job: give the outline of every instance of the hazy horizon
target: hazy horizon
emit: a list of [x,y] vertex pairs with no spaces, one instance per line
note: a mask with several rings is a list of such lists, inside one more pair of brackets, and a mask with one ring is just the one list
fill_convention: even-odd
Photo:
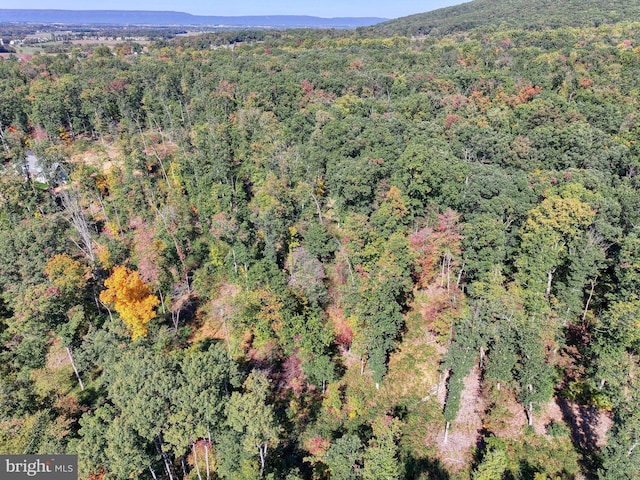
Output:
[[305,15],[328,18],[337,17],[371,17],[396,18],[464,3],[460,0],[430,0],[426,1],[400,0],[395,2],[355,0],[347,3],[335,0],[328,0],[321,2],[297,1],[266,1],[248,0],[237,2],[213,4],[202,0],[187,0],[177,3],[173,0],[140,0],[133,5],[127,0],[94,0],[89,6],[85,0],[61,0],[54,2],[50,0],[23,0],[15,9],[88,10],[172,11],[201,16],[241,16],[264,15]]

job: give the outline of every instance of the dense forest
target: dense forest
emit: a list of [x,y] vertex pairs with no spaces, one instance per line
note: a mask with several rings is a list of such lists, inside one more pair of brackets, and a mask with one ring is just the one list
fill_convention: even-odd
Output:
[[417,38],[374,36],[368,31],[299,31],[209,34],[157,42],[139,53],[127,44],[0,62],[0,453],[77,453],[82,480],[407,479],[632,479],[640,476],[640,113],[640,22],[536,28],[479,28]]
[[474,0],[454,6],[383,22],[368,28],[360,28],[361,32],[367,32],[377,35],[434,35],[439,36],[481,27],[491,29],[547,29],[567,26],[578,27],[589,27],[615,23],[640,17],[640,5],[637,1],[611,0],[605,3],[601,0],[564,0],[559,2],[552,0]]

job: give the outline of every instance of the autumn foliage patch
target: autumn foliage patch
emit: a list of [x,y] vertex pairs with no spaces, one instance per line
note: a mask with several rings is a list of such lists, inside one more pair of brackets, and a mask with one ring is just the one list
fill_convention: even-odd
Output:
[[155,308],[159,303],[159,299],[151,293],[150,289],[143,281],[137,271],[133,271],[123,266],[117,266],[112,274],[103,284],[108,288],[100,293],[100,300],[105,303],[113,305],[123,321],[130,331],[133,340],[147,335],[147,323],[156,316]]

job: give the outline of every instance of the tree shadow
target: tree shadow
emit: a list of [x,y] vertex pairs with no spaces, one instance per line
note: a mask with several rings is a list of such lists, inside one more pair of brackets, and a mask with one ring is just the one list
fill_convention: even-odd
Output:
[[487,452],[487,439],[493,435],[486,427],[482,427],[478,434],[476,441],[476,446],[473,454],[472,469],[475,469],[483,460]]
[[540,473],[540,469],[532,465],[526,460],[521,460],[519,463],[519,467],[517,471],[509,470],[506,471],[503,476],[503,480],[534,480],[536,475],[536,474]]
[[540,469],[537,468],[532,465],[526,460],[521,460],[519,463],[519,479],[524,480],[534,480],[537,473],[540,473]]
[[589,368],[592,358],[589,346],[593,336],[592,325],[587,323],[568,324],[565,332],[566,340],[565,353],[570,362],[565,374],[565,381],[563,387],[557,390],[556,401],[561,411],[563,422],[569,427],[572,444],[581,457],[579,461],[583,473],[588,480],[598,478],[596,473],[601,465],[598,442],[600,428],[598,410],[591,405],[586,405],[590,399],[581,392],[573,402],[563,395],[563,389],[570,390],[569,386],[573,382],[579,382]]
[[404,460],[405,474],[405,480],[450,480],[450,476],[444,467],[438,459],[422,458],[416,458],[412,455],[410,455]]
[[583,451],[590,452],[597,450],[597,435],[598,413],[596,408],[592,406],[582,405],[578,405],[572,406],[567,399],[558,396],[557,402],[562,412],[563,419],[571,429],[571,437],[576,447]]
[[599,448],[597,444],[598,437],[597,428],[599,419],[597,409],[589,405],[573,405],[566,399],[562,397],[557,397],[557,402],[561,410],[564,422],[569,426],[571,439],[574,446],[581,455],[580,463],[587,478],[596,480],[597,476],[594,472],[596,472],[600,466],[599,458],[598,454]]

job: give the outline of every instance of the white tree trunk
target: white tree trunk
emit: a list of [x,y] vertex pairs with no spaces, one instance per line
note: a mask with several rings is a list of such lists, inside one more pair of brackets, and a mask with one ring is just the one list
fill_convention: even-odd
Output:
[[167,473],[169,480],[173,480],[173,475],[166,452],[163,451],[162,445],[163,441],[162,440],[161,434],[158,434],[156,441],[156,447],[164,463],[165,469]]
[[157,477],[155,472],[151,466],[148,467],[151,474],[154,480],[157,480]]
[[209,452],[208,443],[204,441],[205,451],[205,456],[206,472],[207,480],[210,480],[210,471],[209,456]]
[[582,319],[583,324],[586,320],[586,318],[589,307],[591,301],[593,296],[596,283],[596,279],[594,278],[591,282],[591,288],[589,296],[585,305],[585,306],[582,318]]
[[260,475],[261,479],[263,477],[266,464],[267,445],[268,444],[264,443],[258,446],[259,453],[261,465],[260,471]]
[[75,374],[80,385],[82,391],[84,391],[84,385],[82,380],[80,376],[74,361],[71,351],[69,347],[65,347],[69,358],[73,368]]
[[192,450],[194,458],[194,462],[199,480],[202,480],[202,476],[201,475],[197,458],[197,452],[195,447],[195,443],[193,443],[192,446]]

